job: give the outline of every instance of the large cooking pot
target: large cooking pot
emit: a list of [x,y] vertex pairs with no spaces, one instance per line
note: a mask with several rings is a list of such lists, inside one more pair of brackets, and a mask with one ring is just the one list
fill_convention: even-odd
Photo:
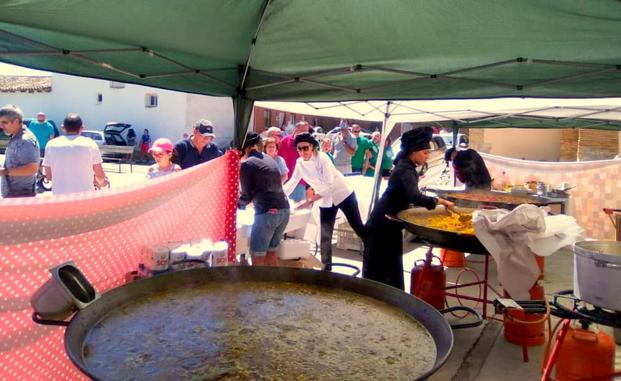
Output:
[[[406,229],[428,244],[448,249],[476,254],[487,254],[487,251],[474,234],[469,234],[433,228],[428,226],[424,221],[432,217],[442,215],[446,216],[448,213],[444,207],[440,206],[433,210],[428,210],[420,207],[412,208],[399,212],[396,217],[387,216],[402,223]],[[471,213],[476,209],[462,208],[455,208],[461,213]]]
[[585,301],[599,307],[610,309],[616,311],[621,311],[621,295],[618,290],[621,290],[621,241],[582,241],[574,244],[575,259],[574,274],[574,289],[576,296]]
[[[285,282],[343,290],[369,297],[395,307],[418,321],[430,335],[435,345],[436,353],[435,359],[426,372],[412,379],[425,379],[443,365],[452,350],[453,338],[451,327],[441,313],[425,302],[402,291],[374,281],[324,271],[290,268],[231,266],[232,267],[203,268],[169,273],[133,282],[107,292],[93,301],[74,315],[69,322],[44,320],[35,312],[32,316],[36,323],[67,326],[64,338],[65,349],[73,363],[84,373],[94,379],[106,379],[88,365],[86,359],[89,350],[85,342],[90,335],[96,335],[99,328],[115,324],[115,317],[110,317],[113,312],[124,314],[124,309],[138,301],[149,301],[141,303],[141,309],[148,308],[151,300],[163,294],[168,295],[173,292],[172,302],[183,298],[184,292],[216,284],[234,284],[240,282],[269,282],[277,288]],[[470,308],[458,308],[473,313],[477,318],[476,323],[466,323],[454,328],[463,328],[482,324],[479,315]],[[180,337],[177,347],[191,347],[192,335]],[[141,321],[142,312],[136,315],[129,315],[137,326],[150,325],[151,321]],[[184,316],[173,315],[165,318],[172,322],[183,322]],[[167,345],[165,349],[155,341],[156,350],[168,350],[175,351],[175,345]],[[158,337],[136,338],[147,342]],[[123,335],[132,335],[131,330],[124,329]],[[223,321],[220,329],[226,329],[227,321]],[[119,363],[111,363],[104,366],[117,367]],[[260,310],[264,313],[272,309],[264,307]],[[270,343],[275,344],[279,339],[274,337]],[[113,347],[99,350],[116,351]],[[305,353],[298,353],[297,357],[304,357]],[[308,329],[313,330],[318,327],[312,325]],[[342,366],[346,368],[348,364],[343,362]],[[287,357],[282,362],[291,361]],[[313,364],[321,368],[323,364]],[[411,362],[418,361],[412,357]],[[334,324],[329,320],[326,324]]]
[[549,199],[535,195],[526,195],[514,194],[503,192],[487,190],[472,190],[470,191],[437,191],[438,196],[453,202],[458,206],[468,208],[491,207],[512,210],[522,204],[532,204],[538,206],[544,206],[550,203]]

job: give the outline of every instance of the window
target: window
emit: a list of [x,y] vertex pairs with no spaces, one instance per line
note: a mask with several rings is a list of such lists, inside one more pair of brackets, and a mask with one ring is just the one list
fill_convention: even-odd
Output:
[[158,98],[157,94],[146,94],[145,97],[145,107],[150,108],[157,107],[158,105]]
[[266,129],[270,127],[271,125],[271,110],[266,109],[265,108],[263,118],[264,116],[264,128]]
[[100,104],[103,102],[103,95],[102,93],[98,93],[97,96],[97,103]]
[[120,89],[125,87],[125,84],[120,82],[110,81],[110,88]]

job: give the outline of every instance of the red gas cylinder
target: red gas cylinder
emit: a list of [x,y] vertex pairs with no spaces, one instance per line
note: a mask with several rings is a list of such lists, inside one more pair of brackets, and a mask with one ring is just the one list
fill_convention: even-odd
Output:
[[556,375],[555,377],[557,381],[568,381],[588,379],[595,379],[603,381],[613,379],[615,354],[615,344],[611,337],[602,331],[596,332],[588,329],[576,328],[570,327],[564,340],[560,348],[556,364]]
[[443,264],[434,265],[431,263],[434,257],[431,253],[430,249],[425,260],[420,260],[416,262],[411,272],[411,294],[423,300],[439,310],[445,308],[445,298],[446,276]]
[[[505,339],[509,342],[520,345],[525,344],[529,346],[542,345],[545,341],[544,331],[545,327],[544,314],[526,314],[520,310],[510,310],[504,317],[504,333]],[[529,291],[530,300],[545,300],[544,289],[537,281]],[[505,292],[505,297],[511,297],[509,294]]]
[[449,267],[465,267],[465,254],[462,252],[441,248],[440,253],[440,258],[444,266]]

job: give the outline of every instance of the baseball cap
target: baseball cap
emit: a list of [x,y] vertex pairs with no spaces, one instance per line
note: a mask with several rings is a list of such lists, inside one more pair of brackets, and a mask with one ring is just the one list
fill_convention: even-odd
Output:
[[165,138],[160,138],[156,139],[152,146],[149,150],[149,152],[172,152],[174,148],[173,144],[169,139]]
[[204,119],[200,119],[195,123],[194,128],[199,130],[202,136],[216,137],[215,136],[213,132],[213,127],[212,123],[208,120]]

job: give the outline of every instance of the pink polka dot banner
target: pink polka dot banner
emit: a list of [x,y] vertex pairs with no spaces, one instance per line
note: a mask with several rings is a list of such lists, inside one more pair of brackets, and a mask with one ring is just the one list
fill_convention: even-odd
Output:
[[229,151],[223,157],[172,175],[152,180],[148,184],[126,188],[74,194],[55,197],[0,200],[0,380],[67,380],[86,379],[72,364],[64,352],[63,341],[64,328],[36,325],[31,319],[30,297],[50,276],[48,269],[66,261],[73,261],[82,271],[100,293],[121,285],[127,272],[136,269],[142,245],[210,238],[214,241],[225,240],[229,245],[229,263],[235,263],[236,206],[238,195],[240,158],[237,152]]

